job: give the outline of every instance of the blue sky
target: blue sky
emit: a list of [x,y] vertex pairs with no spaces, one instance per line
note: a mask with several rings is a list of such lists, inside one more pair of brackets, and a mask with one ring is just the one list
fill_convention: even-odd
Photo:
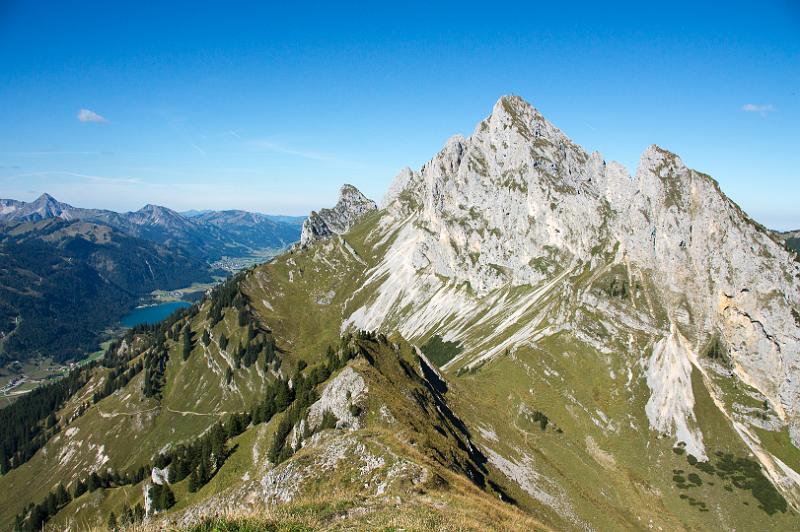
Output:
[[434,155],[452,133],[469,134],[501,94],[520,94],[577,142],[635,169],[640,153],[653,142],[679,154],[688,165],[715,176],[725,191],[758,221],[775,228],[800,228],[800,7],[795,1],[725,2],[597,2],[496,4],[463,2],[436,5],[392,3],[383,8],[316,3],[282,3],[48,2],[0,0],[0,196],[29,200],[46,191],[74,205],[130,210],[152,202],[175,208],[236,208],[295,215],[333,203],[340,184],[349,181],[377,200],[402,166],[417,168]]

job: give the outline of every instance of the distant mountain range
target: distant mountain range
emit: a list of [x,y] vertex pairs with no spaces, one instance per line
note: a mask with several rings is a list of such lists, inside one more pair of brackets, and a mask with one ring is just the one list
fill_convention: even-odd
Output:
[[278,251],[299,238],[303,219],[232,210],[224,211],[191,211],[191,215],[181,214],[162,206],[148,205],[135,212],[119,213],[107,210],[75,208],[44,193],[35,201],[28,203],[11,199],[0,199],[0,363],[43,355],[61,361],[78,358],[96,349],[105,331],[155,289],[173,289],[211,280],[209,264],[224,256],[235,257],[270,250]]
[[266,249],[282,249],[299,238],[303,217],[272,216],[237,210],[213,211],[188,211],[182,214],[165,207],[148,204],[137,211],[121,213],[109,210],[78,208],[58,201],[47,193],[28,203],[11,199],[0,199],[0,224],[12,222],[33,222],[50,218],[58,218],[69,221],[80,220],[102,224],[133,237],[141,238],[170,247],[180,247],[191,255],[211,261],[224,256],[239,256]]
[[145,239],[132,237],[108,226],[87,221],[46,218],[37,221],[9,223],[0,236],[0,363],[15,360],[25,360],[37,355],[49,356],[58,361],[77,359],[96,349],[104,331],[137,305],[142,297],[157,289],[174,289],[199,281],[211,281],[207,263],[178,249],[170,249]]
[[777,232],[775,233],[778,238],[784,241],[787,247],[793,250],[793,251],[800,252],[800,230],[793,230],[795,231]]
[[263,216],[270,220],[291,225],[301,225],[306,220],[307,216],[277,215],[259,213],[247,211],[236,210],[220,211],[216,211],[209,209],[198,210],[194,209],[191,209],[186,211],[181,211],[178,213],[187,218],[196,218],[205,215],[222,212],[243,213],[253,214],[257,216]]

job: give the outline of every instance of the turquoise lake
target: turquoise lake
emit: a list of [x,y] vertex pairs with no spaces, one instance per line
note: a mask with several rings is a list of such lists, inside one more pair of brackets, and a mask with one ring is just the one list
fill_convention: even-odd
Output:
[[177,301],[175,302],[169,302],[156,305],[137,308],[121,319],[122,326],[131,327],[142,324],[153,324],[161,321],[178,309],[191,306],[191,304],[183,301]]

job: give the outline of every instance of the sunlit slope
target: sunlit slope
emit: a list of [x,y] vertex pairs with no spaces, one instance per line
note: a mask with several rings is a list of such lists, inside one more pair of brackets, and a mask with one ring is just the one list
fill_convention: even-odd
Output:
[[290,355],[312,360],[324,352],[327,346],[338,341],[347,309],[369,297],[368,292],[362,290],[365,272],[377,262],[388,243],[376,243],[368,239],[379,219],[377,213],[366,215],[348,234],[320,241],[304,249],[297,248],[253,269],[243,281],[243,290],[260,319],[269,324],[280,344]]
[[[797,523],[794,510],[769,480],[770,476],[733,426],[751,422],[775,427],[776,412],[764,404],[765,398],[732,374],[729,360],[712,358],[707,345],[698,347],[700,369],[690,365],[649,379],[688,379],[692,402],[687,412],[681,403],[670,415],[685,416],[688,431],[701,431],[709,465],[689,458],[685,442],[652,429],[646,412],[654,394],[648,384],[648,366],[659,338],[657,330],[670,324],[651,277],[640,270],[613,263],[613,255],[598,254],[597,264],[572,269],[553,265],[553,279],[539,285],[502,288],[479,298],[469,288],[445,283],[419,308],[394,308],[383,327],[387,331],[401,329],[424,314],[444,295],[465,300],[466,306],[454,305],[450,316],[419,328],[411,339],[419,346],[428,346],[432,337],[457,337],[452,357],[442,370],[451,384],[451,397],[489,460],[489,466],[507,478],[517,503],[544,521],[559,527],[639,528],[651,522],[666,529],[698,527],[711,530],[719,522],[733,528],[763,523],[778,530]],[[343,314],[346,328],[349,313],[380,297],[384,279],[353,259],[354,272],[325,284],[328,277],[319,274],[299,291],[315,290],[323,294],[354,279],[355,293],[330,305],[308,304],[303,312],[307,321],[329,324],[318,329],[320,334],[334,334],[336,318]],[[322,250],[338,254],[342,240],[355,250],[389,245],[395,235],[370,219],[336,242],[331,241],[293,256],[291,261],[261,266],[262,276],[275,275],[277,292],[289,294],[301,271],[318,268],[328,260]],[[790,444],[785,429],[758,431],[764,449],[789,466],[797,467],[800,453]],[[374,264],[375,255],[363,251],[364,263]],[[536,346],[519,346],[521,339]]]
[[[650,428],[645,409],[653,394],[647,384],[647,364],[657,340],[655,323],[669,324],[651,281],[643,272],[615,265],[608,257],[605,265],[555,271],[554,279],[540,286],[504,288],[484,298],[474,297],[467,287],[445,287],[470,299],[470,312],[455,306],[452,318],[437,322],[413,339],[419,345],[426,345],[431,337],[457,330],[462,334],[457,358],[445,368],[455,389],[464,391],[454,395],[494,465],[517,483],[517,500],[545,518],[562,519],[578,527],[606,519],[609,526],[637,527],[651,519],[665,527],[755,523],[766,517],[778,529],[792,521],[790,507],[767,481],[751,451],[741,441],[727,415],[766,420],[776,417],[755,391],[739,382],[724,362],[704,355],[705,374],[690,367],[689,376],[695,406],[687,416],[690,429],[701,428],[712,468],[719,459],[717,451],[733,457],[734,469],[727,474],[707,473],[688,464],[686,451],[676,455],[673,440]],[[367,265],[377,256],[365,251],[392,242],[392,232],[383,233],[375,220],[368,220],[348,234],[258,268],[253,277],[262,280],[266,316],[302,316],[322,344],[326,335],[335,336],[340,317],[380,294],[369,286],[365,265],[343,250],[346,242]],[[798,454],[783,431],[764,439],[764,445],[786,464],[797,464]],[[402,309],[395,309],[396,322],[386,323],[386,330],[403,327]],[[288,343],[309,335],[276,329],[276,334],[285,334]],[[516,346],[518,339],[537,339],[536,348]],[[723,414],[710,396],[731,407]],[[751,403],[759,410],[750,414],[739,405]],[[550,420],[545,430],[540,429],[539,413]],[[572,324],[568,329],[557,325],[567,315]],[[329,304],[316,298],[334,292]],[[271,300],[267,286],[277,295]],[[315,296],[293,301],[310,293]],[[425,313],[424,305],[415,314]]]
[[[173,325],[175,339],[165,339],[166,355],[162,386],[157,397],[146,397],[143,392],[145,371],[140,368],[130,382],[94,404],[93,395],[103,389],[108,376],[113,370],[100,366],[94,369],[91,381],[58,412],[60,432],[30,460],[0,478],[1,517],[5,524],[30,501],[38,502],[60,483],[68,486],[92,472],[111,468],[122,472],[134,470],[151,462],[154,456],[169,446],[195,437],[227,414],[248,410],[259,398],[267,382],[280,372],[280,361],[266,369],[263,357],[248,367],[235,362],[235,350],[246,342],[247,328],[239,325],[237,308],[224,308],[222,319],[212,327],[207,316],[211,301],[206,299],[195,316],[184,318]],[[135,371],[147,354],[156,351],[151,333],[132,334],[118,351],[125,362],[122,367]],[[179,332],[188,323],[193,333],[194,346],[187,359],[183,360],[183,341]],[[220,349],[219,339],[223,334],[228,340],[227,349]],[[203,345],[202,336],[207,329],[210,337],[209,345]],[[226,379],[230,367],[231,379]]]

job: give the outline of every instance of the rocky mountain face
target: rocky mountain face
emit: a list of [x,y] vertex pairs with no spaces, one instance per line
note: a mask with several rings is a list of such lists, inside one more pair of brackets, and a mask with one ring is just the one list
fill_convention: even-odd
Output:
[[[108,515],[142,503],[149,528],[189,526],[220,512],[256,528],[299,522],[319,528],[434,528],[600,530],[796,530],[800,505],[800,367],[800,266],[796,255],[739,209],[710,177],[687,168],[676,155],[654,145],[645,150],[635,173],[582,149],[519,97],[503,97],[469,137],[455,136],[420,170],[402,170],[378,209],[352,187],[345,187],[335,208],[313,213],[304,224],[301,245],[231,280],[194,307],[151,332],[129,334],[91,374],[85,386],[58,407],[55,435],[0,479],[0,524],[11,523],[16,513],[25,525],[43,514],[26,503],[44,501],[59,481],[70,487],[94,470],[115,479],[56,508],[49,522],[62,528],[107,521]],[[245,410],[248,417],[225,423],[224,451],[200,467],[179,461],[196,437],[217,433],[215,421]],[[150,495],[154,479],[168,484],[179,502],[173,506]],[[146,477],[108,473],[132,467],[159,471]],[[84,409],[85,398],[101,388],[107,393]],[[198,489],[196,483],[211,467],[211,478]]]
[[300,238],[300,247],[306,247],[315,240],[327,238],[335,234],[342,234],[346,232],[362,217],[369,212],[377,210],[377,206],[375,202],[365,197],[358,189],[346,183],[341,189],[337,203],[332,209],[322,209],[318,212],[312,211],[308,218],[304,221]]
[[[696,413],[698,379],[729,419],[736,434],[770,477],[797,504],[800,485],[797,471],[765,448],[757,430],[782,431],[795,452],[800,443],[800,268],[797,257],[725,196],[711,177],[687,168],[677,156],[655,145],[645,151],[634,176],[618,163],[607,163],[599,153],[588,154],[519,97],[503,97],[469,138],[452,137],[439,154],[418,171],[402,170],[382,202],[382,214],[367,242],[385,246],[377,265],[366,271],[359,305],[346,305],[344,327],[400,331],[406,338],[421,342],[435,334],[460,346],[462,352],[445,366],[454,371],[475,370],[505,354],[539,349],[548,339],[570,337],[571,348],[621,358],[625,372],[634,379],[638,370],[649,391],[644,410],[650,430],[667,436],[695,459],[710,460],[708,436]],[[745,399],[728,390],[732,382],[747,390]],[[762,412],[748,409],[735,401],[762,403]]]
[[[437,317],[421,304],[420,293],[447,292],[452,285],[468,283],[479,299],[505,286],[537,286],[574,271],[625,267],[628,278],[621,280],[635,290],[636,281],[652,284],[662,317],[653,309],[642,329],[657,328],[664,341],[675,347],[650,362],[690,368],[690,363],[714,337],[723,340],[739,377],[762,392],[790,428],[794,443],[800,446],[800,352],[798,320],[800,264],[766,232],[729,200],[710,177],[686,168],[678,157],[654,145],[645,150],[634,177],[616,163],[607,164],[599,153],[587,154],[518,97],[503,97],[469,139],[454,136],[442,151],[418,172],[403,171],[384,202],[388,214],[384,226],[402,225],[382,272],[389,275],[379,291],[383,297],[355,312],[350,323],[370,329],[382,325],[394,310],[412,305],[428,316],[424,324],[408,318],[402,332],[413,338],[431,321],[448,318],[459,305],[441,306]],[[659,410],[674,410],[675,416],[654,417],[655,428],[668,433],[678,429],[697,455],[703,456],[702,443],[683,428],[687,406],[661,404]],[[686,376],[676,382],[690,402],[691,391]],[[549,326],[555,329],[573,327],[566,315]],[[464,330],[450,329],[448,338],[462,339]],[[502,347],[515,348],[513,340]]]
[[10,199],[0,199],[0,217],[5,217],[9,216],[20,208],[24,203],[16,200]]

